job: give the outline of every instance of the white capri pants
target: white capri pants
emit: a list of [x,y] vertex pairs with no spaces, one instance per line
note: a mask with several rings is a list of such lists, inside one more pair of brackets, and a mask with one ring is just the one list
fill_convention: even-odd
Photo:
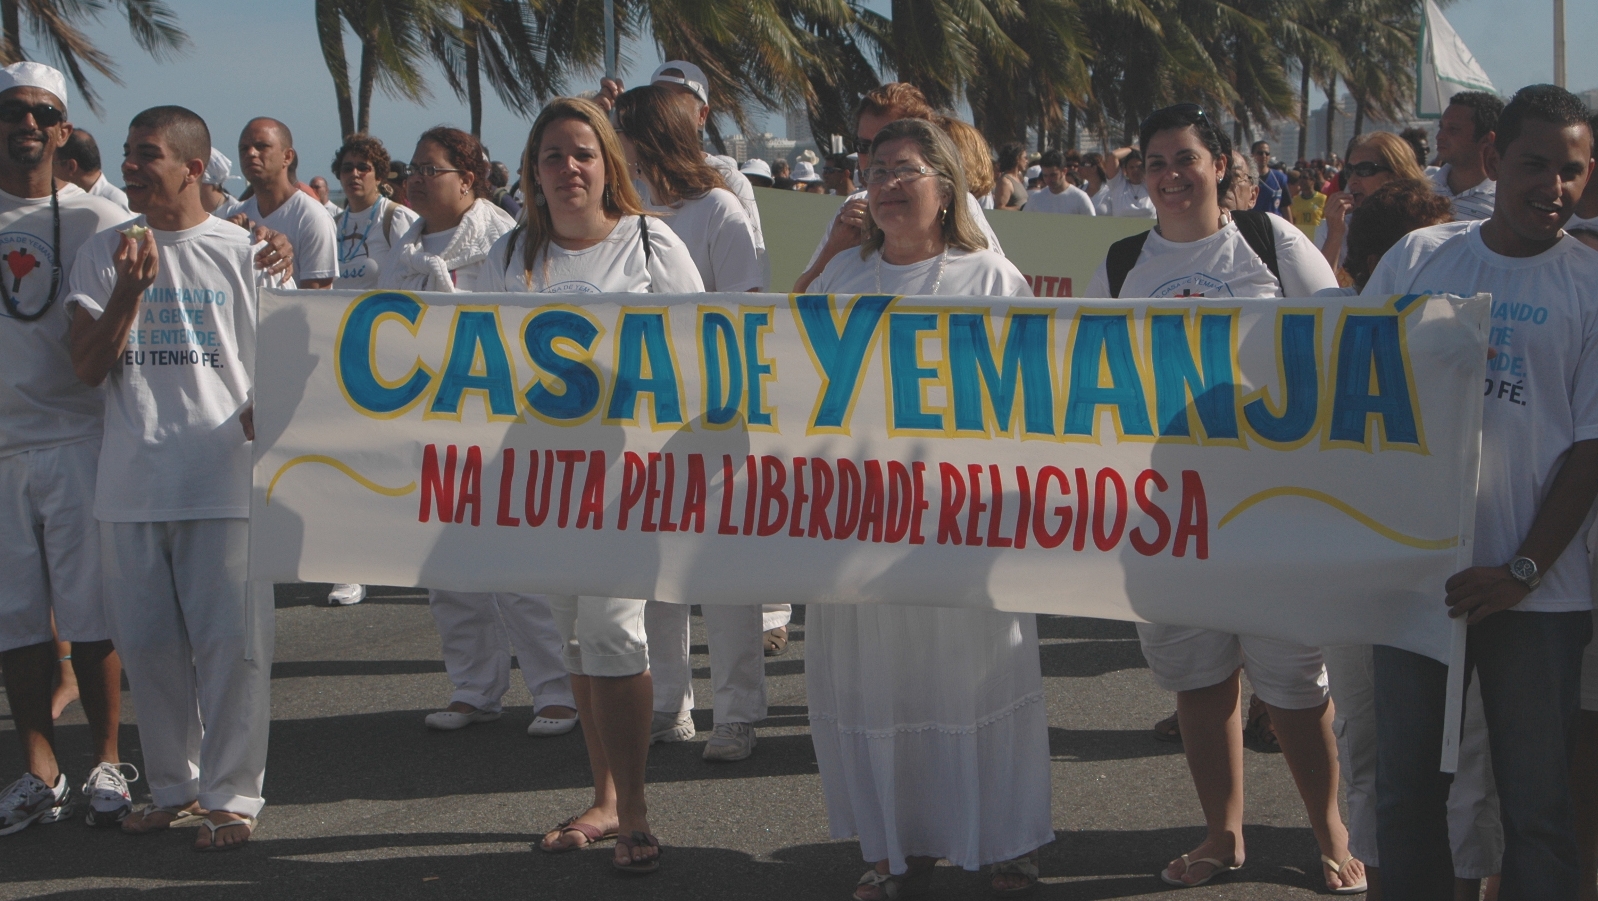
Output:
[[[707,632],[715,723],[755,723],[765,718],[767,713],[763,634],[766,626],[760,605],[703,605],[701,609]],[[689,656],[689,605],[649,600],[646,609],[646,626],[654,691],[654,711],[674,713],[695,707]]]
[[1328,698],[1326,673],[1320,649],[1285,641],[1191,627],[1137,623],[1142,650],[1157,684],[1166,691],[1191,691],[1218,685],[1241,666],[1247,673],[1256,695],[1271,706],[1291,710],[1315,708]]
[[439,633],[443,658],[454,690],[449,702],[463,702],[481,710],[500,711],[503,696],[509,688],[511,657],[514,653],[536,711],[552,705],[574,707],[569,678],[562,657],[562,642],[546,596],[509,593],[479,593],[430,590],[429,607]]
[[[1377,742],[1373,658],[1369,644],[1323,648],[1336,711],[1333,728],[1337,736],[1342,782],[1347,788],[1350,852],[1370,866],[1380,866],[1377,845],[1376,795]],[[1504,843],[1486,725],[1478,680],[1471,679],[1467,693],[1458,769],[1448,797],[1448,826],[1456,878],[1481,879],[1499,872]]]
[[547,595],[547,599],[562,641],[564,664],[569,674],[605,677],[627,677],[649,671],[649,652],[645,628],[645,600],[581,596]]
[[275,624],[272,583],[247,583],[249,522],[244,518],[101,524],[103,571],[114,640],[134,695],[146,775],[156,805],[180,807],[197,800],[203,808],[256,816],[264,805],[262,794],[270,721],[270,686]]
[[73,643],[109,640],[111,632],[102,601],[100,527],[93,514],[100,437],[88,440],[0,457],[0,571],[6,574],[0,585],[0,652],[51,642],[51,611],[61,640]]

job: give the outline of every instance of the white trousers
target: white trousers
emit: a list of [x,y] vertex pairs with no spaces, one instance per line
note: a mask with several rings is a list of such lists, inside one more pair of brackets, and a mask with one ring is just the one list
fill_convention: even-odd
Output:
[[242,518],[186,521],[100,524],[104,593],[114,641],[134,695],[146,776],[156,805],[181,807],[197,800],[203,808],[256,816],[264,805],[262,794],[270,723],[270,685],[275,626],[272,584],[247,582],[248,521]]
[[546,596],[509,593],[476,593],[430,590],[428,604],[438,630],[446,669],[454,688],[450,703],[463,702],[483,710],[500,711],[502,697],[509,688],[511,657],[514,653],[536,711],[551,705],[575,707],[569,678],[561,656],[562,643]]
[[[1333,728],[1338,737],[1341,778],[1348,792],[1350,852],[1367,864],[1380,867],[1376,834],[1376,786],[1377,744],[1372,653],[1368,644],[1323,648],[1336,713]],[[1504,843],[1485,721],[1478,680],[1472,679],[1467,693],[1459,765],[1448,799],[1448,825],[1456,878],[1481,879],[1499,872]]]
[[[705,605],[701,608],[707,629],[715,723],[755,723],[767,717],[763,631],[786,624],[792,611],[787,605]],[[693,708],[694,702],[689,654],[689,605],[651,601],[646,606],[645,618],[654,688],[654,711],[672,713]]]

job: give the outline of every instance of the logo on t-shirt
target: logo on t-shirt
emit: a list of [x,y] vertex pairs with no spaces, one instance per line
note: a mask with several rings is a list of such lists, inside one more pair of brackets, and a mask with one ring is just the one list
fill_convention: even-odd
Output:
[[1227,283],[1203,273],[1195,273],[1167,281],[1151,292],[1150,296],[1154,298],[1221,297],[1232,297],[1233,293]]
[[596,294],[601,293],[599,287],[591,283],[581,280],[567,280],[550,285],[545,288],[543,293],[563,293]]
[[0,279],[4,280],[5,289],[24,311],[30,312],[49,299],[44,296],[50,287],[54,255],[48,243],[27,232],[12,231],[0,234]]

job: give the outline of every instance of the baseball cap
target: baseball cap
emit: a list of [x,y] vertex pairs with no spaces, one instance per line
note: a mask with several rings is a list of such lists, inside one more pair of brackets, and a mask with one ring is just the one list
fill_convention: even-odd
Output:
[[[672,60],[664,63],[654,71],[650,79],[650,84],[665,83],[681,85],[692,91],[705,105],[709,106],[708,80],[701,68],[689,62],[678,60]],[[675,70],[676,74],[663,74]]]
[[65,114],[68,94],[65,78],[59,70],[44,64],[24,61],[0,68],[0,92],[19,87],[35,87],[48,91],[60,100]]
[[214,147],[211,150],[210,158],[202,177],[202,183],[217,186],[223,185],[231,173],[232,164],[229,158],[221,151]]

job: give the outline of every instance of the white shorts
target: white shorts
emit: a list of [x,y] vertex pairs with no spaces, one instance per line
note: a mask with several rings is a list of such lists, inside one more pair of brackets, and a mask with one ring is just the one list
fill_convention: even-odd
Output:
[[29,451],[0,458],[0,573],[6,574],[0,582],[0,652],[51,641],[51,615],[53,610],[59,639],[70,642],[92,642],[110,639],[110,631],[103,607],[100,573],[100,529],[93,512],[100,438]]
[[1584,654],[1581,685],[1581,710],[1598,712],[1598,609],[1594,610],[1595,639],[1588,644]]
[[1279,640],[1220,632],[1199,628],[1139,623],[1137,629],[1144,655],[1159,686],[1166,691],[1192,691],[1220,684],[1241,666],[1247,673],[1256,693],[1266,704],[1283,709],[1306,709],[1318,706],[1328,698],[1328,681],[1320,649]]
[[562,641],[564,665],[570,674],[606,677],[627,677],[646,672],[649,666],[645,621],[646,600],[584,596],[546,595]]

